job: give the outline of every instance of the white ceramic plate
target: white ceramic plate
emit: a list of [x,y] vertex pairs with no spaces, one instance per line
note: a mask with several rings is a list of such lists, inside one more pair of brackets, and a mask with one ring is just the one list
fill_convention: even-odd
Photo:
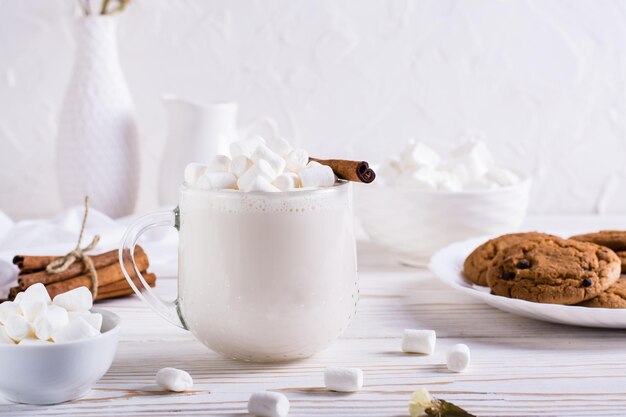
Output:
[[474,285],[465,280],[462,273],[463,263],[468,254],[479,245],[490,238],[482,237],[459,242],[447,246],[435,253],[431,259],[430,269],[440,281],[456,290],[463,292],[490,305],[501,310],[517,315],[544,321],[578,326],[626,329],[626,309],[611,309],[536,303],[517,299],[512,299],[505,297],[490,294],[489,288]]

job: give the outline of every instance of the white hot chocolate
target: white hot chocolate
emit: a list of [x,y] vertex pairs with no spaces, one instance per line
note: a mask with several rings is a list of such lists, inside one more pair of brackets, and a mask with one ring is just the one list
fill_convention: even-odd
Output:
[[351,184],[339,181],[335,186],[319,189],[272,193],[244,193],[233,190],[202,190],[183,186],[180,199],[179,290],[179,306],[184,323],[198,339],[214,350],[234,359],[254,361],[276,361],[306,357],[325,347],[343,332],[355,312],[358,295]]

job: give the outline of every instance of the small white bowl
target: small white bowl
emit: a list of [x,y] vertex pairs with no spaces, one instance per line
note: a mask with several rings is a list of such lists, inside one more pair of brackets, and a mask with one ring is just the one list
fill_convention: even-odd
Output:
[[419,190],[401,187],[371,186],[358,187],[357,202],[358,212],[363,228],[374,242],[388,248],[398,256],[401,263],[423,267],[427,266],[430,256],[439,249],[451,243],[477,236],[508,233],[517,230],[525,217],[528,205],[531,181],[528,177],[516,185],[487,190],[454,192]]
[[13,402],[42,405],[59,403],[79,398],[87,394],[95,383],[107,372],[114,358],[119,338],[120,317],[111,312],[95,309],[91,311],[103,314],[102,334],[93,338],[72,342],[41,345],[0,345],[0,395]]

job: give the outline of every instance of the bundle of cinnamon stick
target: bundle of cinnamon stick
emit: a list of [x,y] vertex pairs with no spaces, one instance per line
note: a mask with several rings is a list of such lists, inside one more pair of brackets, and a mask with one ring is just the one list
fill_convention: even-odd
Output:
[[[37,283],[41,283],[45,285],[51,298],[57,295],[81,286],[85,286],[91,290],[93,280],[83,262],[74,263],[64,271],[52,274],[46,271],[46,266],[59,257],[55,256],[29,256],[19,255],[14,257],[13,262],[20,270],[18,277],[18,286],[11,288],[8,299],[13,300],[18,293]],[[123,274],[118,259],[118,251],[115,250],[98,255],[92,255],[91,259],[97,272],[98,287],[96,300],[108,299],[133,294],[133,291]],[[140,246],[136,246],[134,256],[137,267],[141,272],[147,283],[153,288],[156,283],[156,275],[147,272],[149,261],[147,255]],[[139,280],[132,265],[129,260],[125,266],[135,284],[139,286]]]

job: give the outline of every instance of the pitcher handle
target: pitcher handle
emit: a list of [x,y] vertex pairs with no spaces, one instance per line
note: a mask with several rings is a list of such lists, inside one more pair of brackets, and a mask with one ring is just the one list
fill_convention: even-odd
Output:
[[[178,298],[173,302],[164,300],[156,295],[144,278],[137,266],[134,259],[135,247],[139,238],[147,231],[158,227],[171,226],[179,230],[179,208],[169,211],[163,211],[151,213],[143,216],[135,220],[129,227],[123,236],[119,250],[119,260],[122,271],[129,284],[136,294],[154,310],[158,314],[174,325],[183,329],[187,329],[181,314],[179,305]],[[126,261],[130,261],[139,280],[138,287],[133,281],[125,266]]]
[[242,128],[240,128],[242,131],[241,137],[245,138],[252,134],[254,130],[256,130],[260,127],[264,125],[268,127],[271,133],[272,137],[278,137],[279,133],[278,123],[272,118],[268,116],[260,116],[250,124]]

